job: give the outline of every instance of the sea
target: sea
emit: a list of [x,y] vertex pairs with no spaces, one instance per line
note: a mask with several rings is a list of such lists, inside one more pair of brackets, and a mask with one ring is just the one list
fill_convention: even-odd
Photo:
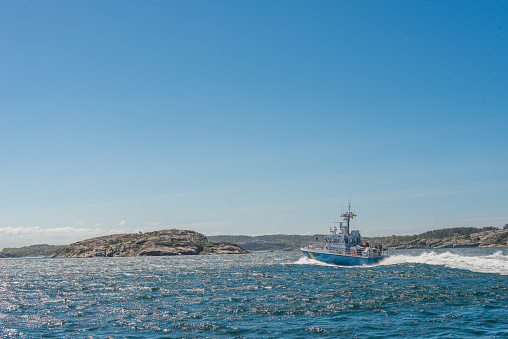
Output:
[[306,258],[300,251],[260,252],[241,255],[55,259],[33,258],[0,259],[0,338],[338,338],[380,338],[397,337],[420,338],[508,338],[508,248],[437,249],[427,250],[397,250],[393,256],[374,266],[364,267],[344,267],[328,265]]

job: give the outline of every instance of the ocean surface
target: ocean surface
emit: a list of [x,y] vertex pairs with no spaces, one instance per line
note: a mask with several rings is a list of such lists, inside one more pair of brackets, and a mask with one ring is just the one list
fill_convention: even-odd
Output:
[[243,255],[68,259],[46,259],[36,258],[0,259],[0,338],[235,338],[312,338],[359,337],[382,338],[396,336],[429,338],[508,337],[508,248],[476,248],[472,249],[400,250],[392,257],[376,266],[368,267],[341,267],[325,265],[306,258],[299,252],[264,252]]

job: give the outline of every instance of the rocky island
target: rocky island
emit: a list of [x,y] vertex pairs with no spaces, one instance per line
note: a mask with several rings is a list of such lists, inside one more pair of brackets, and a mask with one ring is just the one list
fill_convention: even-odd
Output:
[[45,257],[50,258],[89,257],[95,257],[99,256],[110,257],[153,256],[192,255],[221,254],[241,254],[250,252],[235,244],[230,242],[210,242],[204,235],[194,231],[173,229],[141,233],[109,235],[80,241],[58,249]]

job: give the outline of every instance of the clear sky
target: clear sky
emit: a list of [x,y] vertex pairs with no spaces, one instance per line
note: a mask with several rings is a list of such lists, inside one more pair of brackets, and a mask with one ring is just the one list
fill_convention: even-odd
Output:
[[8,1],[0,1],[0,248],[42,243],[63,244],[104,234],[175,228],[191,229],[206,234],[287,234],[326,233],[350,197],[357,215],[356,226],[366,236],[420,233],[431,229],[462,226],[502,226],[508,222],[508,2],[504,1],[130,1]]

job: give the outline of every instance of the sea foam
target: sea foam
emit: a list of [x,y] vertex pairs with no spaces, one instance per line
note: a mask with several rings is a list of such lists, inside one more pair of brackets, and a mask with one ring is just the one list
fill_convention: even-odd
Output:
[[473,272],[488,273],[494,273],[504,275],[508,275],[508,256],[499,251],[491,255],[481,256],[469,256],[457,254],[449,252],[438,253],[433,251],[429,251],[416,256],[410,255],[395,255],[382,260],[378,265],[391,265],[409,263],[418,263],[432,265],[438,265],[453,268],[468,270]]

